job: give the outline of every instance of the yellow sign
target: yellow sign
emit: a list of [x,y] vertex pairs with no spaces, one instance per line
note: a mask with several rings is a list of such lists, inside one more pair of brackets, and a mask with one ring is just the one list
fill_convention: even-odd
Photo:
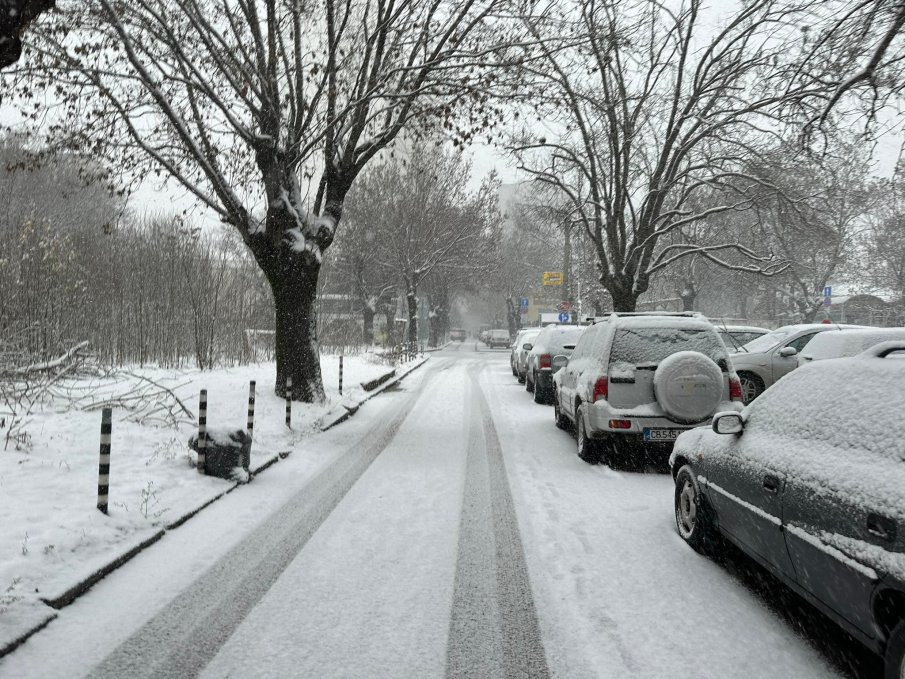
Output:
[[562,286],[564,278],[563,272],[543,272],[543,286]]

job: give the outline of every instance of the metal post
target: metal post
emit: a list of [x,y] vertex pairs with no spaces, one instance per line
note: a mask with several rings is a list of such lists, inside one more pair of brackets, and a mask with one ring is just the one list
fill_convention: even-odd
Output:
[[253,440],[254,419],[255,399],[255,394],[256,382],[252,380],[249,387],[248,411],[247,416],[247,430],[249,438]]
[[100,439],[99,462],[98,488],[97,497],[97,508],[106,515],[108,512],[109,477],[110,467],[111,441],[112,425],[112,408],[103,408]]
[[341,354],[339,357],[339,395],[342,396],[343,384],[343,357]]
[[291,428],[291,409],[292,399],[291,401],[292,393],[292,378],[287,376],[286,381],[286,402],[285,423],[287,428]]
[[199,405],[197,459],[197,468],[200,474],[205,474],[206,458],[207,436],[206,430],[207,420],[207,389],[200,390]]

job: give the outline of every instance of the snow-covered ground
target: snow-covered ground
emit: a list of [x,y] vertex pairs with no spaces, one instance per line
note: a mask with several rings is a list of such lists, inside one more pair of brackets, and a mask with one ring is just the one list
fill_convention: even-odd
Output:
[[[460,568],[475,555],[463,554],[461,515],[467,494],[468,453],[488,437],[473,423],[479,412],[469,380],[475,373],[488,405],[507,471],[550,677],[823,677],[837,674],[820,654],[727,569],[691,551],[674,532],[671,479],[665,474],[622,473],[578,461],[573,438],[553,426],[552,408],[536,405],[509,372],[508,355],[455,344],[405,381],[402,388],[367,402],[349,423],[306,439],[302,450],[165,537],[61,612],[58,619],[0,662],[0,677],[114,676],[123,649],[173,648],[175,653],[205,653],[202,676],[449,677],[451,620]],[[246,556],[249,583],[270,560],[251,545],[282,545],[307,496],[315,495],[328,472],[374,454],[328,514],[320,517],[271,585],[254,599],[230,596],[237,583],[224,582],[222,595],[199,588],[203,575]],[[213,649],[194,637],[212,623],[230,631]],[[234,604],[249,612],[224,628],[218,611]],[[489,573],[506,571],[498,561],[484,564]],[[494,609],[496,595],[490,590],[486,614]],[[181,609],[189,619],[184,625],[172,613]]]
[[[199,390],[208,389],[208,422],[211,427],[245,428],[250,380],[256,380],[255,430],[251,458],[253,469],[281,451],[306,451],[305,438],[343,404],[356,404],[365,394],[360,384],[393,370],[368,355],[345,357],[343,398],[338,395],[338,356],[323,356],[322,369],[328,400],[320,405],[293,403],[293,429],[285,428],[285,402],[273,392],[275,364],[267,363],[212,371],[135,369],[114,378],[87,378],[65,384],[68,394],[79,394],[83,405],[113,399],[160,385],[172,390],[192,416],[179,410],[179,423],[165,424],[158,420],[135,423],[134,412],[114,407],[108,516],[96,510],[100,411],[68,408],[57,402],[48,402],[42,410],[33,413],[27,425],[29,444],[0,451],[0,648],[26,630],[29,622],[49,615],[40,598],[55,599],[86,576],[177,519],[234,486],[228,481],[198,474],[186,442],[197,426],[190,420],[197,415]],[[176,408],[176,401],[161,391]]]

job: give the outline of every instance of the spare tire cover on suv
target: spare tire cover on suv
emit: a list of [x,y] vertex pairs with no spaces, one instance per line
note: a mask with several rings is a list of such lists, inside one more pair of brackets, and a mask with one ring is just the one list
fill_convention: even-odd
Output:
[[693,351],[681,351],[671,355],[660,362],[654,375],[654,391],[658,402],[665,413],[675,421],[683,423],[695,423],[704,420],[716,411],[723,396],[723,373],[716,363],[704,354]]

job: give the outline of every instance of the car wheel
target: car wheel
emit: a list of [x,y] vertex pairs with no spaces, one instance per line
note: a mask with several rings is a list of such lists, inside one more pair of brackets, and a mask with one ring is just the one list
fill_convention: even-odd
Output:
[[676,476],[675,487],[675,515],[678,532],[681,538],[693,549],[702,554],[712,554],[715,535],[715,531],[709,506],[701,493],[698,483],[690,466],[686,465],[681,467]]
[[755,374],[742,371],[739,375],[744,405],[747,405],[759,396],[765,390],[765,386],[763,380]]
[[530,373],[526,373],[526,378],[525,382],[526,386],[526,390],[533,393],[535,389],[535,383],[530,379],[531,375]]
[[547,395],[547,389],[535,382],[534,391],[534,402],[540,404],[546,404],[550,401]]
[[905,619],[895,626],[888,639],[884,658],[885,664],[884,679],[905,679]]
[[568,430],[570,426],[570,421],[563,413],[560,406],[558,395],[554,389],[553,399],[554,413],[555,425],[562,430]]
[[600,443],[588,437],[584,420],[583,411],[580,405],[576,413],[577,433],[576,432],[578,457],[589,464],[597,464],[600,460]]

